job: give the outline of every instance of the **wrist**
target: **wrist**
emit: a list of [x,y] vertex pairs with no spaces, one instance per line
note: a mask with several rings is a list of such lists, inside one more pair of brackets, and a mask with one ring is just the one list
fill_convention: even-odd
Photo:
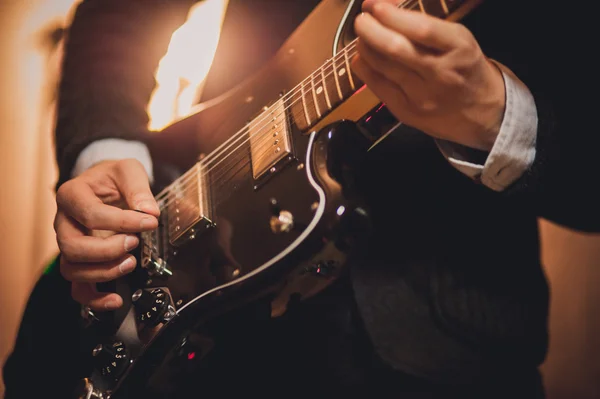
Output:
[[506,92],[504,78],[501,70],[492,62],[488,60],[486,64],[483,81],[490,83],[482,86],[479,98],[484,99],[477,103],[470,112],[472,116],[473,114],[471,127],[460,144],[479,150],[487,152],[491,151],[495,143],[501,128],[504,116],[506,104]]
[[501,128],[504,116],[506,105],[506,91],[504,78],[501,70],[490,60],[486,58],[486,73],[489,77],[489,86],[484,97],[487,100],[482,104],[482,108],[480,114],[482,117],[481,129],[475,135],[477,142],[477,149],[490,152],[493,147]]

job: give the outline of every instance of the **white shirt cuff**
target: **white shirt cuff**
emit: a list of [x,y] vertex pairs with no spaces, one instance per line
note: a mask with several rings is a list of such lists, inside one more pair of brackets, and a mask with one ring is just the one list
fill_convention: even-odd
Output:
[[459,144],[443,140],[436,140],[438,147],[445,157],[455,168],[471,178],[479,180],[488,187],[496,191],[503,191],[521,176],[531,165],[535,159],[538,117],[534,98],[525,84],[514,75],[514,73],[500,63],[493,61],[500,69],[504,79],[506,94],[506,103],[504,117],[497,137],[492,149],[488,155],[484,165],[473,162],[471,154],[473,150]]
[[72,172],[72,177],[78,176],[96,163],[107,160],[136,159],[142,164],[148,175],[150,183],[154,181],[153,172],[153,167],[150,153],[146,145],[139,141],[135,141],[109,138],[111,139],[101,139],[90,144],[79,154]]

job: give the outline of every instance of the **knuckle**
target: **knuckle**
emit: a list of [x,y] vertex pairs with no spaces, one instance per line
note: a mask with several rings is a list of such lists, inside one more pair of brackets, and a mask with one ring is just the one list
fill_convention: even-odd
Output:
[[473,36],[470,30],[464,25],[459,23],[455,23],[454,26],[456,30],[456,36],[464,40],[472,40]]
[[439,108],[439,106],[438,102],[433,100],[428,99],[424,99],[419,105],[420,108],[423,112],[428,113],[432,113],[436,112]]
[[433,23],[431,23],[427,21],[423,21],[420,25],[418,29],[416,29],[414,33],[415,37],[418,41],[423,41],[428,42],[433,39],[435,34],[435,30],[432,24]]
[[70,180],[61,185],[58,189],[56,194],[56,198],[57,204],[60,207],[64,204],[65,200],[69,198],[72,191],[73,182],[74,181]]
[[95,208],[90,207],[90,208],[83,209],[80,216],[81,220],[80,221],[85,227],[89,229],[94,230],[98,229],[99,225],[98,224],[97,212],[93,209]]
[[126,231],[130,226],[130,224],[125,216],[125,214],[123,214],[120,219],[119,224],[119,230],[122,231]]
[[465,84],[465,79],[463,75],[455,72],[446,71],[439,73],[439,81],[441,85],[452,88],[456,88],[460,87]]
[[385,51],[390,54],[394,56],[401,56],[404,54],[406,47],[406,43],[401,39],[397,37],[393,38],[395,39],[388,40],[390,41],[387,43]]
[[69,240],[64,238],[59,234],[58,234],[56,238],[57,245],[59,249],[60,252],[64,255],[68,257],[71,249],[69,242]]
[[461,24],[456,24],[456,33],[455,35],[458,40],[459,47],[469,52],[479,52],[479,46],[478,42],[468,28]]

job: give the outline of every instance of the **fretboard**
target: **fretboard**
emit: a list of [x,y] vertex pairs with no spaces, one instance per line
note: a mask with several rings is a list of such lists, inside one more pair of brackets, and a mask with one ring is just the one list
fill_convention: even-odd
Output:
[[[292,117],[300,130],[305,131],[316,124],[326,115],[338,105],[347,99],[363,86],[363,82],[353,73],[350,64],[356,52],[357,39],[354,39],[332,58],[326,61],[323,65],[307,78],[300,83],[291,93],[289,105]],[[447,18],[464,5],[473,2],[468,0],[405,0],[397,7],[420,11],[442,19]]]

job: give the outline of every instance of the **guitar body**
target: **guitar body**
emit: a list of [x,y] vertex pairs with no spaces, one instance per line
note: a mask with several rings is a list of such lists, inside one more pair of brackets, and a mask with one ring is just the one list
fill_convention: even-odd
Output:
[[353,41],[352,24],[362,2],[353,0],[328,0],[321,2],[263,69],[229,92],[198,106],[193,114],[156,134],[149,144],[154,160],[187,171],[156,197],[162,210],[159,230],[142,234],[137,256],[139,265],[133,273],[115,282],[112,288],[124,298],[124,305],[119,311],[87,315],[83,332],[90,361],[88,377],[81,383],[79,398],[105,398],[150,397],[168,394],[193,357],[195,367],[201,367],[202,359],[212,349],[214,328],[232,311],[254,301],[269,301],[273,318],[285,313],[288,303],[318,294],[341,274],[350,249],[358,248],[369,231],[369,216],[355,187],[355,176],[368,149],[399,125],[377,98],[352,75],[347,61],[352,53],[337,57]]

